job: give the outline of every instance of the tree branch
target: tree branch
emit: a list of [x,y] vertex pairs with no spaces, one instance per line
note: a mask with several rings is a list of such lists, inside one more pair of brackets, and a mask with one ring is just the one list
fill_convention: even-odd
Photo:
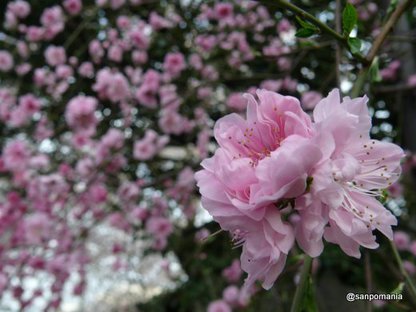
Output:
[[398,5],[396,9],[391,15],[382,29],[380,33],[376,38],[366,58],[369,64],[371,64],[378,52],[386,38],[390,32],[401,16],[403,14],[413,1],[414,0],[405,0]]
[[390,32],[401,16],[406,10],[413,2],[413,0],[404,0],[398,5],[387,21],[384,25],[380,33],[376,38],[370,50],[365,58],[367,61],[364,67],[360,71],[358,75],[355,83],[351,92],[351,96],[354,97],[358,96],[362,89],[364,85],[369,68],[369,65],[373,62],[379,51],[383,43]]

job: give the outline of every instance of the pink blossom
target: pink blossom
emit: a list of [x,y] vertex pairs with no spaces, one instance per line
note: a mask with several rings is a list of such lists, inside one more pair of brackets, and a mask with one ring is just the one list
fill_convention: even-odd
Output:
[[110,225],[113,227],[123,231],[128,231],[130,228],[130,226],[124,215],[120,212],[114,212],[110,214],[107,219]]
[[215,9],[215,17],[220,20],[221,19],[229,18],[233,13],[233,5],[230,3],[217,3],[215,6],[214,11]]
[[189,131],[192,126],[188,119],[179,114],[176,110],[172,109],[163,109],[158,123],[163,132],[167,134],[173,134],[178,135],[184,132]]
[[396,231],[393,236],[393,240],[398,250],[406,250],[409,248],[410,240],[409,235],[406,233],[402,231]]
[[277,92],[281,89],[283,84],[282,80],[272,80],[268,79],[270,80],[266,80],[261,83],[261,88],[265,89],[269,91],[272,91]]
[[76,130],[82,130],[87,132],[92,135],[98,122],[98,121],[95,115],[95,111],[97,107],[98,103],[94,97],[84,96],[80,95],[71,99],[68,103],[66,109],[65,113],[65,117],[66,121],[70,127]]
[[168,143],[169,139],[167,136],[160,136],[152,129],[147,130],[143,139],[135,141],[133,149],[133,157],[138,160],[147,160],[151,158],[155,155]]
[[113,45],[109,48],[108,53],[108,59],[115,62],[121,62],[123,57],[123,50],[121,46],[117,45]]
[[150,42],[150,38],[149,37],[144,31],[144,27],[138,28],[140,27],[136,27],[131,29],[128,35],[133,45],[140,49],[145,50],[149,47]]
[[411,75],[409,76],[407,81],[407,85],[412,87],[416,87],[416,74]]
[[147,221],[146,226],[146,230],[150,233],[157,237],[165,237],[172,233],[173,229],[172,223],[169,219],[162,217],[150,217]]
[[399,60],[395,60],[388,64],[388,66],[380,71],[380,74],[383,80],[395,80],[397,77],[398,71],[400,68],[401,64]]
[[23,63],[16,66],[16,72],[19,76],[23,76],[27,74],[32,68],[32,66],[28,63]]
[[207,228],[203,228],[201,229],[195,233],[195,241],[198,243],[200,243],[209,237],[210,233],[210,232]]
[[278,23],[277,28],[277,30],[279,33],[284,32],[286,32],[292,29],[293,27],[289,21],[285,18],[284,18]]
[[186,65],[184,57],[182,53],[176,52],[172,52],[174,53],[168,53],[165,57],[163,65],[164,70],[168,73],[175,77],[176,76],[180,74],[180,72],[186,68]]
[[35,113],[39,111],[41,104],[40,100],[33,95],[31,94],[27,94],[22,96],[19,98],[19,106],[21,106],[24,112],[27,114],[33,115]]
[[313,91],[309,91],[302,94],[301,102],[303,107],[306,109],[311,110],[315,108],[315,107],[322,98],[322,96],[319,92]]
[[401,184],[398,182],[397,182],[389,186],[387,190],[390,197],[391,196],[393,198],[397,198],[401,196],[403,192],[403,188]]
[[92,78],[92,77],[94,73],[94,68],[92,63],[88,62],[84,62],[79,66],[78,71],[78,72],[81,76],[85,77]]
[[45,58],[47,63],[52,66],[55,66],[63,64],[66,62],[66,55],[65,51],[63,47],[49,46],[45,51]]
[[63,5],[65,9],[69,14],[73,15],[77,15],[82,9],[82,1],[80,0],[65,0],[63,3]]
[[120,186],[117,191],[117,194],[121,202],[126,203],[134,203],[138,198],[141,192],[139,185],[135,182],[125,181]]
[[128,16],[118,16],[116,21],[117,27],[118,27],[123,30],[127,30],[130,26],[131,25],[130,20]]
[[13,58],[11,54],[7,51],[3,50],[0,50],[0,71],[7,72],[11,70],[13,68],[14,64]]
[[101,59],[104,55],[104,50],[99,40],[93,40],[89,43],[88,47],[89,53],[95,63],[99,63]]
[[130,95],[130,91],[129,84],[125,76],[119,72],[113,72],[107,68],[103,68],[97,73],[96,82],[93,86],[93,90],[97,91],[100,98],[107,99],[113,102],[118,102],[127,99]]
[[411,262],[407,260],[403,261],[403,266],[406,271],[411,275],[415,275],[416,271],[416,266]]
[[[212,35],[198,35],[195,39],[195,43],[202,51],[207,52],[211,51],[218,43],[216,36]],[[194,65],[196,64],[194,59]],[[198,66],[196,67],[200,67],[202,66]]]
[[51,227],[51,222],[49,218],[46,214],[40,213],[36,213],[27,217],[24,221],[25,236],[26,240],[29,244],[41,244],[44,239],[48,238]]
[[231,308],[225,301],[221,300],[217,300],[212,302],[208,305],[207,312],[232,312],[232,310]]
[[227,106],[238,111],[242,111],[242,110],[246,109],[247,104],[247,100],[245,99],[241,93],[233,93],[229,95],[226,102]]
[[[338,90],[334,90],[317,104],[313,112],[314,122],[301,110],[298,100],[260,89],[257,93],[260,103],[248,94],[247,121],[234,113],[217,120],[214,130],[215,137],[220,147],[212,158],[204,160],[201,165],[204,169],[196,173],[196,180],[202,196],[201,202],[222,228],[233,233],[235,244],[243,246],[241,261],[243,270],[249,274],[245,285],[246,289],[257,280],[261,280],[264,288],[270,288],[283,268],[286,257],[293,244],[295,233],[298,244],[309,254],[314,257],[320,254],[323,248],[322,238],[339,245],[347,255],[360,257],[359,247],[376,248],[377,244],[372,231],[376,228],[392,240],[393,236],[391,226],[397,224],[397,219],[374,198],[380,195],[380,191],[396,181],[400,173],[400,161],[405,153],[395,144],[369,139],[371,123],[366,104],[367,97],[354,99],[346,98],[341,102]],[[274,205],[281,203],[281,198],[293,198],[294,207],[300,215],[294,233],[291,225],[281,221],[281,214]]]
[[224,289],[223,294],[223,298],[226,302],[232,306],[236,305],[238,302],[239,296],[239,292],[240,294],[238,287],[231,285]]
[[401,148],[391,143],[370,139],[369,134],[371,122],[366,103],[367,97],[352,99],[345,97],[342,102],[338,90],[334,90],[316,105],[313,113],[314,125],[317,135],[314,139],[320,146],[323,156],[321,162],[314,169],[311,192],[296,200],[296,207],[300,215],[300,220],[296,225],[296,236],[298,244],[310,255],[314,257],[320,254],[323,248],[322,236],[328,241],[339,245],[345,253],[351,256],[360,257],[359,247],[374,248],[379,247],[372,232],[377,229],[389,238],[393,239],[392,226],[397,224],[397,220],[375,197],[380,195],[380,190],[389,186],[398,179],[400,172],[400,161],[404,154]]
[[126,0],[110,0],[110,5],[113,10],[119,9],[120,8],[125,4]]
[[136,64],[145,64],[148,60],[148,55],[146,51],[140,51],[135,50],[132,54],[132,61]]
[[20,171],[25,169],[28,163],[30,155],[30,151],[29,147],[25,141],[19,140],[14,140],[7,143],[3,150],[2,158],[4,163],[5,168],[11,171]]
[[95,184],[89,189],[90,195],[92,200],[94,204],[104,203],[107,199],[108,192],[106,187],[102,184]]
[[[307,138],[312,135],[311,121],[308,115],[302,111],[299,103],[295,98],[282,96],[265,90],[259,90],[257,94],[259,98],[259,104],[252,96],[248,94],[247,121],[236,114],[231,114],[218,120],[214,129],[214,135],[220,147],[212,158],[201,162],[204,169],[196,175],[203,199],[207,196],[206,209],[215,214],[216,207],[207,199],[212,197],[211,190],[207,194],[204,190],[213,187],[221,189],[223,194],[229,198],[231,203],[247,215],[257,220],[261,219],[265,213],[263,207],[280,199],[300,196],[305,190],[307,177],[313,166],[321,158],[321,153],[318,147],[312,143]],[[205,186],[207,179],[213,181]],[[284,162],[286,166],[279,166]]]
[[44,10],[41,16],[41,23],[44,28],[44,31],[43,36],[47,39],[51,40],[50,39],[54,38],[57,34],[64,30],[64,17],[62,9],[60,6],[56,5],[56,6],[51,7]]
[[151,12],[150,14],[149,21],[150,25],[156,30],[164,29],[173,27],[173,23],[169,20],[159,15],[155,12]]
[[416,256],[416,241],[413,241],[410,243],[409,250],[414,256]]
[[222,275],[229,283],[233,283],[238,282],[242,274],[241,265],[239,260],[237,259],[235,259],[230,266],[224,269],[222,273]]
[[8,2],[7,8],[8,12],[12,13],[12,14],[21,19],[25,18],[30,14],[31,8],[30,4],[28,2],[20,0],[16,0],[9,3]]
[[45,30],[41,27],[33,26],[29,26],[26,31],[26,38],[28,41],[35,42],[42,40],[45,34]]

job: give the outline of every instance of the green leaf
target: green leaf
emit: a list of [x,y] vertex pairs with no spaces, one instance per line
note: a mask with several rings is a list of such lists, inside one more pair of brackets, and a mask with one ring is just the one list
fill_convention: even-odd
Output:
[[399,283],[399,284],[394,290],[393,289],[391,293],[394,294],[401,294],[403,293],[403,289],[405,285],[405,284],[406,283],[403,282]]
[[379,60],[377,56],[372,63],[370,67],[369,72],[370,78],[372,82],[380,82],[382,79],[381,74],[380,76],[379,65]]
[[299,24],[302,27],[300,28],[312,29],[316,29],[317,27],[310,23],[301,19],[299,16],[296,16],[296,19]]
[[387,10],[387,14],[385,15],[389,16],[396,8],[398,4],[399,0],[391,0],[391,1]]
[[360,39],[356,38],[348,38],[348,44],[350,48],[350,50],[352,54],[355,54],[359,53],[362,45],[362,41]]
[[314,29],[308,28],[302,28],[298,30],[295,35],[296,37],[305,38],[309,37],[317,33],[318,32]]
[[348,3],[347,4],[344,9],[342,15],[343,33],[345,37],[349,37],[349,36],[351,32],[354,28],[357,23],[358,18],[357,13],[355,8],[352,4]]

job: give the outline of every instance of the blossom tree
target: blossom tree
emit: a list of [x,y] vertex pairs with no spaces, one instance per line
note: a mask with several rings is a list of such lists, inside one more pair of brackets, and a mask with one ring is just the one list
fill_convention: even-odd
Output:
[[[412,136],[414,107],[407,102],[415,91],[415,71],[411,30],[416,22],[413,0],[382,3],[363,1],[236,1],[59,0],[35,1],[13,0],[0,2],[0,280],[1,308],[19,311],[51,311],[65,309],[65,296],[81,297],[88,291],[92,266],[109,255],[106,271],[135,273],[131,284],[140,284],[142,291],[129,307],[134,311],[271,311],[317,311],[331,311],[344,300],[348,288],[356,293],[385,293],[403,296],[402,300],[367,302],[367,308],[410,309],[416,304],[415,267],[410,255],[415,255],[413,174],[415,142]],[[138,269],[148,259],[159,259],[156,265],[165,279],[157,293],[150,294],[149,269]],[[326,302],[321,298],[328,275],[336,293]],[[93,303],[103,311],[118,310],[103,301]]]

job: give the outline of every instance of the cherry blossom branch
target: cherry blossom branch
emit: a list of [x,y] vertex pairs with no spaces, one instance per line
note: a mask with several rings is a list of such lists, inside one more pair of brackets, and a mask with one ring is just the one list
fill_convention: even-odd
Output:
[[351,92],[351,96],[354,97],[358,96],[361,91],[366,80],[369,68],[369,65],[371,65],[378,53],[382,45],[390,32],[399,19],[406,10],[413,2],[413,0],[403,0],[396,8],[382,28],[380,34],[376,38],[370,50],[365,58],[367,60],[366,65],[360,71],[354,84],[353,88]]
[[302,300],[304,297],[307,286],[309,276],[311,269],[312,262],[312,258],[307,255],[305,255],[302,269],[299,282],[297,287],[291,308],[290,312],[300,312],[302,309]]
[[416,298],[416,288],[406,270],[403,265],[403,263],[399,253],[393,241],[390,241],[390,243],[393,253],[395,259],[399,267],[400,272],[402,276],[405,280],[409,292],[415,300]]

